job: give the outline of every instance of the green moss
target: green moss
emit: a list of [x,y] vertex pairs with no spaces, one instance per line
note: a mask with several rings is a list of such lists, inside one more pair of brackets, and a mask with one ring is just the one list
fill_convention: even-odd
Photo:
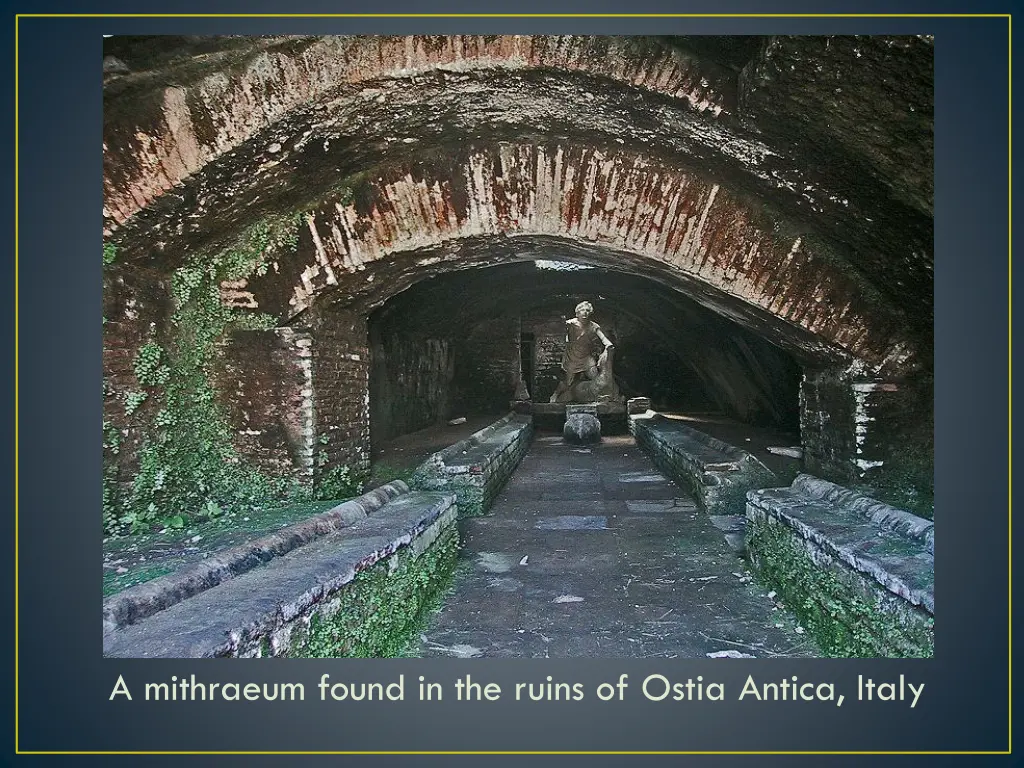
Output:
[[778,592],[781,600],[799,619],[828,655],[840,657],[931,657],[934,653],[933,620],[910,609],[901,615],[885,608],[878,596],[867,600],[863,593],[832,570],[814,563],[805,549],[784,526],[769,524],[763,520],[747,521],[747,544],[759,581]]
[[[269,478],[243,463],[234,451],[230,427],[210,381],[218,344],[230,330],[265,329],[277,324],[271,316],[246,312],[222,305],[219,289],[221,282],[264,273],[271,253],[296,247],[299,218],[295,216],[262,222],[249,230],[233,247],[213,255],[197,254],[173,274],[171,284],[174,312],[162,339],[151,338],[140,348],[133,367],[141,391],[125,393],[125,415],[138,414],[135,425],[143,435],[138,471],[128,488],[114,481],[116,463],[114,451],[105,451],[104,517],[106,533],[139,532],[176,516],[193,517],[209,505],[254,507],[298,491],[294,483]],[[148,402],[145,417],[139,408]]]
[[396,554],[397,566],[385,559],[359,574],[342,592],[340,607],[330,615],[314,614],[303,637],[294,639],[287,655],[295,657],[391,657],[407,655],[410,643],[433,610],[451,577],[458,554],[458,533],[454,525],[443,532],[427,551],[416,556],[408,546]]
[[105,572],[103,580],[103,596],[107,597],[129,588],[155,579],[168,574],[176,570],[172,564],[153,564],[145,567],[140,567],[132,569],[125,573]]
[[456,496],[460,517],[475,517],[484,515],[489,507],[489,501],[486,497],[483,487],[461,477],[456,477],[452,484],[450,489]]
[[378,487],[393,481],[402,481],[411,486],[416,468],[395,466],[385,462],[373,463],[370,473],[369,482],[373,487]]
[[900,450],[893,449],[877,475],[872,478],[872,487],[863,489],[865,494],[891,505],[928,519],[934,519],[934,457],[930,441],[926,444],[912,440],[900,441]]
[[355,471],[347,466],[338,466],[328,467],[329,459],[327,449],[330,444],[330,436],[322,435],[317,439],[321,448],[318,452],[314,462],[315,470],[315,479],[312,491],[312,499],[322,500],[353,497],[360,494],[367,479],[367,473],[363,471]]
[[450,475],[436,470],[428,460],[412,473],[409,482],[411,490],[438,490],[455,494],[460,518],[475,517],[484,515],[491,504],[485,493],[483,475]]
[[[104,543],[104,596],[109,595],[177,570],[183,566],[203,560],[205,555],[214,554],[271,533],[326,511],[342,501],[338,500],[303,502],[254,510],[224,511],[207,506],[186,527],[166,528],[160,532],[108,538]],[[123,573],[116,573],[116,564],[123,568]]]

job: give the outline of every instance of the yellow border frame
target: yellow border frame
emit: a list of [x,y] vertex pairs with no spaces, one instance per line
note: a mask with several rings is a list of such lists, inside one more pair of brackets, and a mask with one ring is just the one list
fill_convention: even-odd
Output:
[[[1013,15],[1008,13],[15,13],[14,18],[14,755],[21,755],[1011,755],[1013,751],[1013,451]],[[1007,285],[1008,332],[1008,484],[1009,500],[1007,512],[1009,593],[1008,616],[1009,647],[1007,692],[1008,696],[1007,750],[1003,751],[973,752],[866,752],[844,751],[837,752],[779,751],[773,752],[697,751],[632,752],[505,751],[488,752],[306,751],[241,752],[192,750],[151,752],[85,751],[24,751],[19,748],[19,704],[20,698],[18,600],[19,596],[18,529],[18,340],[18,187],[18,25],[21,18],[1007,18],[1007,102],[1009,113],[1007,128],[1008,175],[1007,180],[1008,222]]]

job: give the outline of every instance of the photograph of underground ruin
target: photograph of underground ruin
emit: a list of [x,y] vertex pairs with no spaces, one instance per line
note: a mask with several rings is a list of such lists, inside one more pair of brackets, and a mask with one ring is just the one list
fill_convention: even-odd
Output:
[[933,655],[933,42],[930,37],[576,36],[112,37],[103,40],[103,619],[106,657],[913,657]]

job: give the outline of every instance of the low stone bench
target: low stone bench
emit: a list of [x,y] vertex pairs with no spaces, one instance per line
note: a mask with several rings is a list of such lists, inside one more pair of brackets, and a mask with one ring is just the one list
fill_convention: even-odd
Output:
[[800,619],[826,652],[838,656],[873,657],[932,657],[934,646],[934,523],[810,475],[799,475],[790,487],[751,491],[747,496],[747,550],[759,576]]
[[[136,613],[132,624],[105,616],[104,655],[111,657],[152,658],[292,656],[393,656],[401,650],[409,634],[454,567],[458,549],[457,508],[452,494],[408,491],[404,483],[389,484],[401,491],[366,517],[349,509],[335,514],[349,518],[343,527],[311,538],[285,552],[272,554],[267,560],[142,617]],[[319,515],[319,526],[330,524]]]
[[409,492],[408,486],[403,481],[394,481],[316,515],[235,547],[221,551],[199,562],[185,566],[172,573],[122,591],[104,600],[103,609],[103,629],[105,633],[133,624],[199,593],[211,588],[334,531],[339,530],[371,514],[398,496]]
[[466,517],[482,515],[486,512],[527,451],[533,436],[533,422],[531,416],[511,413],[498,421],[445,449],[430,456],[414,473],[410,483],[414,488],[447,492],[456,494],[460,515]]
[[677,421],[649,410],[643,413],[630,413],[629,427],[638,445],[650,456],[657,467],[672,479],[691,491],[699,503],[713,516],[743,517],[747,491],[777,483],[775,475],[751,454]]

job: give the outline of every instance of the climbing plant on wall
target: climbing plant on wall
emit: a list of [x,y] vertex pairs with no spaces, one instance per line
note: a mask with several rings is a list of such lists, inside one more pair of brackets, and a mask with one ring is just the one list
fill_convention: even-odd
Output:
[[[257,504],[289,491],[288,482],[267,478],[240,460],[232,445],[230,428],[213,391],[210,375],[219,342],[229,330],[268,329],[277,323],[275,318],[226,306],[220,301],[220,283],[265,273],[270,254],[297,246],[299,216],[262,222],[245,233],[234,246],[214,255],[198,254],[172,274],[171,289],[174,310],[168,327],[159,340],[154,336],[139,349],[134,364],[134,371],[140,390],[124,394],[125,412],[130,416],[146,399],[156,404],[155,417],[142,427],[144,438],[137,474],[129,487],[118,487],[110,471],[105,471],[104,498],[104,526],[107,532],[140,531],[156,521],[193,515],[213,503],[219,505]],[[117,431],[105,424],[105,453],[116,457]]]

